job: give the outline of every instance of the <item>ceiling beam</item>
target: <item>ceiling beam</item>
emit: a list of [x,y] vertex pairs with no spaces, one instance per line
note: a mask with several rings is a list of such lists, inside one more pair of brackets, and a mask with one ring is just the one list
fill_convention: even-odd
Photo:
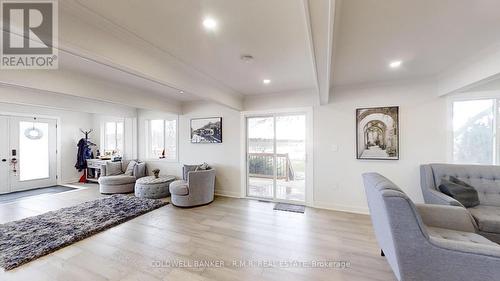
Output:
[[69,0],[60,5],[60,12],[59,49],[85,59],[91,60],[160,84],[177,89],[198,97],[202,100],[209,100],[229,107],[234,109],[241,110],[243,105],[243,98],[241,94],[229,88],[225,85],[181,61],[125,29],[96,14],[84,9],[73,1]]
[[323,105],[329,102],[331,82],[333,45],[334,27],[335,11],[337,0],[303,0],[306,14],[307,24],[312,44],[312,51],[317,81],[318,94],[319,104]]
[[[131,89],[122,85],[103,80],[100,80],[67,70],[21,70],[17,71],[13,70],[2,70],[0,77],[0,85],[56,94],[63,94],[69,96],[79,97],[99,101],[123,105],[136,108],[151,109],[176,113],[181,113],[181,103],[173,100],[169,100],[162,96],[152,95],[143,96],[137,89]],[[0,97],[1,101],[3,97]]]
[[438,95],[442,96],[466,91],[496,79],[500,79],[500,44],[496,44],[493,46],[484,50],[477,55],[460,62],[453,67],[439,75],[438,80]]

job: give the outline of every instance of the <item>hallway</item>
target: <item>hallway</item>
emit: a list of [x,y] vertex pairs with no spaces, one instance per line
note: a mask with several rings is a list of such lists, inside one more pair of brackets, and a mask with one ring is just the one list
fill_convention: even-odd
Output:
[[370,146],[369,148],[364,150],[361,157],[364,158],[385,158],[389,156],[386,151],[387,150],[383,150],[378,146]]

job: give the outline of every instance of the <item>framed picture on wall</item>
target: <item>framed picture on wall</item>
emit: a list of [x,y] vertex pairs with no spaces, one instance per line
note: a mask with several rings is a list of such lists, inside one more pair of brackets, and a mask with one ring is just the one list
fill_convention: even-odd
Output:
[[356,109],[356,159],[394,160],[399,160],[399,106],[392,106],[390,107],[385,107],[363,108]]
[[222,143],[222,117],[213,117],[211,118],[198,118],[190,120],[191,134],[191,143]]

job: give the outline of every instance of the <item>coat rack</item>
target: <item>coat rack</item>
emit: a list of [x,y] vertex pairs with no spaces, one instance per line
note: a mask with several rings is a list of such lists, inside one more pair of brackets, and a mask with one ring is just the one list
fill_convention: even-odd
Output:
[[88,140],[89,133],[90,135],[93,131],[93,129],[87,130],[89,131],[85,131],[81,129],[80,130],[85,136],[85,140]]
[[[81,134],[82,132],[85,136],[85,142],[87,146],[95,146],[97,145],[93,143],[89,140],[89,136],[93,131],[93,129],[87,130],[89,131],[84,131],[84,130],[80,128]],[[86,183],[87,181],[87,170],[85,167],[83,174],[80,178],[79,182]]]

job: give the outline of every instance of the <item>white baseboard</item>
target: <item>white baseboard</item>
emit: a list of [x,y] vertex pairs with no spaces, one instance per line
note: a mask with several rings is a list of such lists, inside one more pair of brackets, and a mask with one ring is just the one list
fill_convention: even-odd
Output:
[[220,196],[236,198],[241,198],[241,194],[237,191],[227,189],[223,188],[216,187],[215,190],[215,195]]
[[80,179],[81,178],[74,178],[76,179],[72,179],[62,180],[58,183],[62,185],[67,184],[71,184],[78,183]]
[[364,207],[359,207],[344,205],[332,204],[324,202],[314,202],[312,206],[311,207],[322,209],[326,209],[329,210],[346,212],[358,214],[369,215],[369,211],[368,208]]

